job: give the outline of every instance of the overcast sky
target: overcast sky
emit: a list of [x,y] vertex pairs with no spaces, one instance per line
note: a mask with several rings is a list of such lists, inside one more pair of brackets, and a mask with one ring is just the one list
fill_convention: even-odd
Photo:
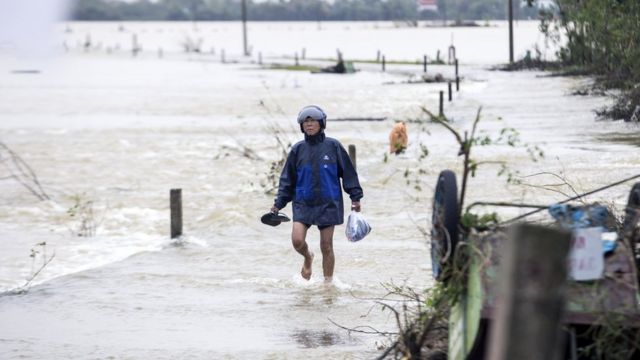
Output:
[[58,22],[68,18],[70,7],[70,1],[66,0],[21,0],[19,1],[0,1],[0,47],[17,50],[22,55],[33,57],[46,56],[50,50],[56,33],[55,28]]

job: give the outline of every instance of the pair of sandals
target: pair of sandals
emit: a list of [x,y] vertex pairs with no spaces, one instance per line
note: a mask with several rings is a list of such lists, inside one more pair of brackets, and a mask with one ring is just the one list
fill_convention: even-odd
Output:
[[261,222],[264,224],[271,226],[277,226],[279,225],[283,222],[289,222],[290,218],[285,214],[281,212],[271,212],[271,211],[261,216]]

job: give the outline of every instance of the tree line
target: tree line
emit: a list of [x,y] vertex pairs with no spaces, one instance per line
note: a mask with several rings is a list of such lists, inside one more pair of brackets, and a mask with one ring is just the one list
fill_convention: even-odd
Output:
[[640,121],[640,0],[591,0],[587,1],[567,0],[555,0],[556,8],[554,12],[542,11],[541,29],[548,38],[561,44],[557,58],[566,66],[572,67],[586,74],[594,75],[596,79],[596,87],[603,90],[614,88],[623,90],[613,106],[599,111],[599,114],[609,118]]
[[[263,1],[247,0],[248,8],[248,20],[263,21],[406,21],[446,19],[452,21],[505,19],[507,15],[507,2],[503,0],[438,0],[438,11],[418,11],[415,0],[336,0],[332,2],[324,0],[277,0]],[[71,19],[89,21],[94,20],[117,21],[208,21],[241,20],[241,0],[160,0],[156,1],[142,0],[127,2],[108,0],[77,0]],[[538,12],[535,7],[527,6],[527,0],[513,0],[516,17],[524,19],[537,17]]]

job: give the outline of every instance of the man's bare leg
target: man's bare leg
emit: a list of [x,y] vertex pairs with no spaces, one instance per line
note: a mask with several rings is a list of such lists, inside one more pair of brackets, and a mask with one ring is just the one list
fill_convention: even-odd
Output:
[[309,251],[308,246],[305,240],[307,232],[307,226],[302,223],[298,222],[294,222],[292,229],[292,244],[295,250],[299,253],[304,257],[304,261],[303,266],[301,270],[301,276],[305,279],[309,280],[311,276],[312,272],[312,264],[314,256],[313,252]]
[[320,230],[320,245],[323,256],[323,270],[325,282],[331,282],[332,280],[334,270],[335,260],[333,248],[333,242],[334,226],[331,226]]

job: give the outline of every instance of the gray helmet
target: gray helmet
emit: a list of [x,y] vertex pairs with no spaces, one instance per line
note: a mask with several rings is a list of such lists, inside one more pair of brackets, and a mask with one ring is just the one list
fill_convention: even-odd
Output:
[[298,115],[297,120],[300,125],[301,132],[304,132],[303,128],[303,124],[306,119],[310,117],[311,118],[318,121],[320,124],[321,129],[326,129],[326,124],[327,116],[325,112],[319,107],[315,105],[309,105],[302,108]]

